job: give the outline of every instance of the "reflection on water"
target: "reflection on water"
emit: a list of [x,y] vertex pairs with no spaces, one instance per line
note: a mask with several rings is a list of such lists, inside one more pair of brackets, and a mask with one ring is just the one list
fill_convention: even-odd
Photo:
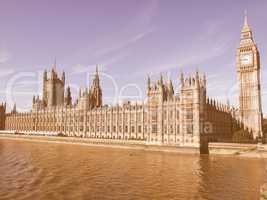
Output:
[[18,141],[0,140],[0,199],[176,199],[239,200],[250,200],[259,199],[259,191],[265,177],[265,160],[230,157],[200,156],[174,154],[172,153],[149,152],[133,150],[103,148],[82,146],[77,145],[57,144],[35,143]]

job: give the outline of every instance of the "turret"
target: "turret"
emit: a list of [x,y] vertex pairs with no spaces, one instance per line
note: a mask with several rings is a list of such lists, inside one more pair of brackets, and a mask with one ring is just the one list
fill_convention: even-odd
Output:
[[64,85],[65,85],[65,72],[63,70],[62,74],[62,78],[61,79]]
[[153,99],[154,99],[153,102],[156,98],[158,101],[158,103],[163,103],[163,102],[168,100],[168,99],[172,98],[174,92],[173,91],[173,87],[171,82],[164,83],[164,80],[162,75],[160,75],[160,79],[159,80],[154,83],[156,84],[151,84],[149,76],[148,78],[147,85],[148,89],[147,92],[148,102]]
[[47,70],[45,70],[43,74],[43,81],[47,81]]
[[52,68],[51,73],[51,78],[52,80],[56,80],[57,78],[57,74],[54,68]]
[[47,88],[46,87],[48,78],[47,75],[47,70],[45,70],[43,74],[43,101],[46,106],[47,100]]
[[174,90],[173,85],[171,80],[169,80],[168,89],[168,99],[172,99],[174,94]]
[[100,85],[100,81],[98,69],[98,66],[96,66],[96,71],[92,86],[91,85],[90,92],[90,97],[89,95],[90,103],[89,101],[90,105],[91,108],[98,107],[102,106],[102,90]]
[[227,99],[227,108],[229,111],[231,106],[230,105],[230,101],[231,100]]
[[67,106],[71,106],[72,104],[72,100],[70,87],[68,85],[66,92],[66,96],[65,103]]
[[12,114],[16,114],[17,113],[16,104],[17,103],[14,103],[13,108],[11,112]]
[[160,77],[160,81],[159,82],[161,86],[165,83],[163,83],[163,77],[161,73]]
[[195,83],[197,87],[200,87],[201,82],[201,78],[200,78],[198,70],[197,69],[195,76]]
[[35,96],[33,96],[33,98],[32,103],[35,104]]
[[100,83],[99,75],[98,68],[98,64],[96,67],[95,77],[93,81],[93,85],[95,85],[95,87],[99,87]]
[[55,61],[53,65],[52,64],[51,76],[52,81],[53,80],[57,79],[56,65],[56,58]]
[[149,91],[151,86],[151,81],[149,76],[148,75],[147,82],[147,91]]
[[180,83],[182,87],[184,84],[184,75],[182,71],[180,74]]
[[195,77],[197,82],[198,80],[199,82],[199,73],[197,69]]
[[205,88],[206,86],[206,75],[204,73],[203,78],[203,84]]

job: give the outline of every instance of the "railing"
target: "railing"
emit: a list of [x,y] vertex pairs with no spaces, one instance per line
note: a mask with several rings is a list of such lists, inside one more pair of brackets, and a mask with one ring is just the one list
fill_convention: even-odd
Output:
[[24,135],[28,135],[43,136],[60,136],[63,134],[59,132],[55,132],[39,131],[25,131],[9,130],[2,130],[1,129],[0,134],[9,134]]

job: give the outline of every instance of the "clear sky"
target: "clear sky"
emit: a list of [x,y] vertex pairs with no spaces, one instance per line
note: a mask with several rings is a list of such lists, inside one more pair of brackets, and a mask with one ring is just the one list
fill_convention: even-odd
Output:
[[[0,89],[0,100],[7,100],[10,105],[13,101],[17,101],[17,107],[22,109],[30,108],[33,94],[41,93],[40,78],[39,74],[46,68],[50,68],[56,58],[58,71],[66,70],[66,83],[71,85],[75,96],[77,92],[77,86],[85,87],[89,82],[86,77],[86,72],[93,73],[96,63],[101,66],[104,101],[108,103],[114,103],[114,97],[120,95],[115,101],[121,100],[121,96],[126,97],[139,94],[137,87],[141,89],[141,98],[145,98],[146,78],[149,73],[154,80],[161,74],[171,77],[174,83],[176,92],[178,92],[178,76],[181,69],[187,74],[193,73],[196,69],[207,74],[208,80],[208,95],[225,103],[229,97],[231,104],[236,104],[237,93],[235,59],[236,49],[239,45],[240,33],[243,24],[244,10],[248,9],[248,21],[261,54],[263,110],[267,114],[267,82],[265,78],[267,74],[267,30],[266,26],[267,18],[267,1],[263,0],[203,0],[199,1],[193,0],[85,0],[22,0],[0,0],[0,76],[1,80]],[[5,92],[12,88],[11,96]]]

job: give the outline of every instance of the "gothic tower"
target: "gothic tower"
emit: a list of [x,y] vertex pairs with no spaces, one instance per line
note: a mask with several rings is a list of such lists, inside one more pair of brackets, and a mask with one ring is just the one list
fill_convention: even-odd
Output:
[[252,32],[248,24],[246,13],[245,15],[244,24],[241,33],[240,47],[237,50],[236,63],[237,61],[237,70],[239,85],[239,112],[240,117],[246,128],[253,132],[253,138],[256,139],[262,137],[262,114],[261,95],[260,72],[260,57],[258,49],[255,42],[253,38]]
[[43,76],[43,103],[45,107],[57,106],[61,106],[64,105],[64,98],[65,78],[65,72],[63,71],[61,79],[59,78],[57,73],[56,70],[56,63],[54,63],[52,67],[51,73],[49,78],[47,74],[47,73],[46,69]]
[[68,86],[66,91],[65,104],[67,106],[71,106],[72,104],[72,99],[70,87]]
[[102,90],[100,84],[100,80],[98,71],[98,67],[96,67],[96,73],[94,78],[93,83],[90,90],[90,107],[92,108],[97,107],[101,107],[102,105]]
[[199,75],[198,70],[193,77],[191,76],[185,79],[183,73],[181,73],[180,78],[180,110],[179,114],[180,126],[180,130],[179,132],[184,134],[183,137],[183,143],[185,138],[189,139],[190,138],[194,140],[194,143],[198,145],[200,141],[203,134],[204,120],[205,107],[206,97],[206,80],[205,75],[201,76]]
[[150,135],[149,133],[148,140],[151,142],[161,143],[164,141],[163,134],[163,114],[162,116],[163,110],[163,105],[167,100],[167,94],[168,84],[164,83],[163,77],[161,74],[159,80],[152,84],[151,83],[150,77],[148,77],[147,84],[147,102],[148,108],[147,106],[148,118],[150,124],[148,128]]
[[44,106],[47,106],[47,94],[46,83],[48,79],[47,76],[47,70],[45,70],[43,76],[43,100]]

